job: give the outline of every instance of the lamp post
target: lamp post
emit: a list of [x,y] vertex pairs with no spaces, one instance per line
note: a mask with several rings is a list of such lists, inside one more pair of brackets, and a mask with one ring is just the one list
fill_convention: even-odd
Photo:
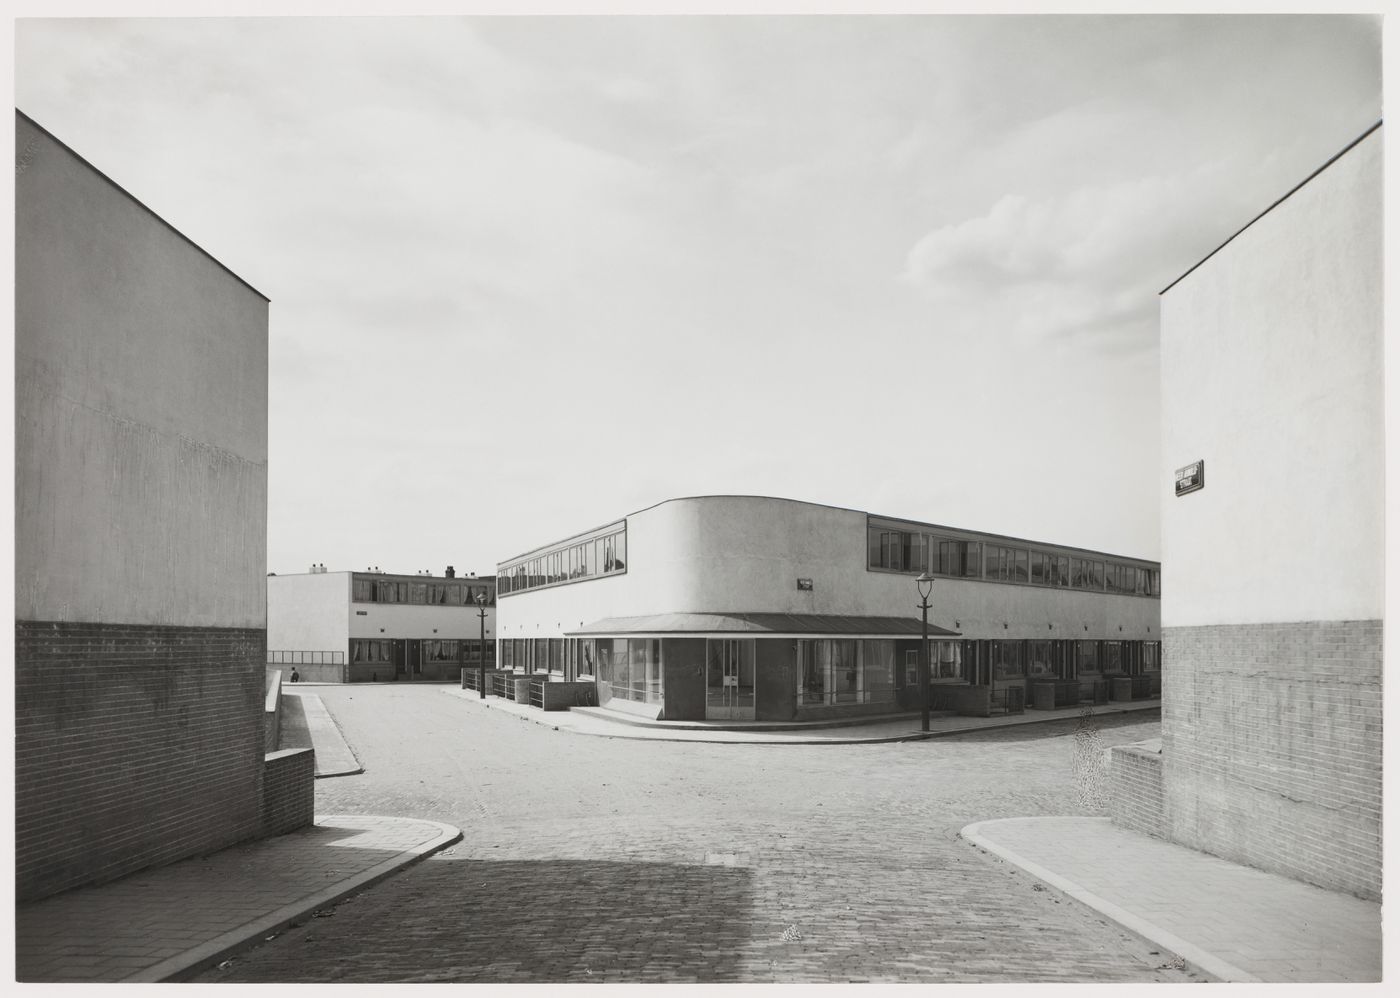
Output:
[[480,623],[479,672],[478,682],[480,699],[486,699],[485,685],[486,665],[484,627],[486,612],[486,597],[485,592],[479,592],[476,598]]
[[919,665],[919,677],[922,732],[929,732],[930,716],[928,694],[930,676],[928,622],[929,598],[934,580],[926,570],[916,580],[921,599],[922,621],[922,638]]

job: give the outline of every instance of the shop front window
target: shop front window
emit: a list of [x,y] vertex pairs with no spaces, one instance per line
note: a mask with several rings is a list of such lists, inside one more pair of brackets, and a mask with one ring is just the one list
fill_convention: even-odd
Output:
[[896,659],[894,640],[871,640],[863,642],[863,655],[864,685],[867,702],[894,702]]

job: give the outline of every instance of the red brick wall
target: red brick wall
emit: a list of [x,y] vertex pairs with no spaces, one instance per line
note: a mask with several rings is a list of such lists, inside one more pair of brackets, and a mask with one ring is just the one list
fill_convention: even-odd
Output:
[[1165,836],[1165,821],[1163,808],[1162,757],[1161,752],[1128,745],[1114,747],[1111,751],[1109,810],[1113,822],[1126,828],[1160,838]]
[[262,790],[262,834],[266,836],[279,835],[312,824],[314,820],[314,750],[305,748],[283,750],[270,753],[265,757]]
[[1164,628],[1163,730],[1165,811],[1169,838],[1195,848],[1331,889],[1378,900],[1381,885],[1382,625],[1380,621],[1305,622]]
[[145,868],[212,851],[259,835],[261,823],[265,633],[262,629],[189,627],[20,621],[16,624],[15,735],[17,899],[31,900],[75,886],[112,879]]

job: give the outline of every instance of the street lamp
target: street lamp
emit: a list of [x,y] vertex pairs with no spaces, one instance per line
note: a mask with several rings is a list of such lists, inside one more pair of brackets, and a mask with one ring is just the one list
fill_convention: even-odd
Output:
[[485,699],[486,695],[485,685],[486,665],[485,648],[484,625],[486,614],[486,605],[487,599],[484,591],[478,593],[476,600],[478,608],[480,623],[479,668],[479,699]]
[[934,579],[926,570],[916,580],[921,599],[922,621],[922,637],[919,670],[920,701],[922,716],[922,731],[929,731],[930,717],[928,694],[930,675],[928,630],[928,621],[929,599]]

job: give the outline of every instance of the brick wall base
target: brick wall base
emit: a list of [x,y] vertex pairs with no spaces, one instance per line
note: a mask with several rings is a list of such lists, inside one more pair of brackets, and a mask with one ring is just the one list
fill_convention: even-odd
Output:
[[1135,744],[1111,748],[1109,808],[1112,821],[1117,825],[1163,839],[1166,834],[1162,780],[1162,756],[1159,750],[1145,748]]
[[261,834],[265,836],[280,835],[314,823],[314,750],[304,748],[277,751],[265,755],[261,813]]
[[16,626],[15,733],[15,852],[17,901],[27,901],[226,847],[257,836],[260,832],[264,738],[265,631],[259,629],[199,628],[56,622],[18,621]]
[[1162,716],[1164,817],[1167,837],[1184,845],[1330,889],[1378,901],[1381,887],[1382,721],[1382,621],[1325,621],[1242,625],[1163,628],[1165,671]]

